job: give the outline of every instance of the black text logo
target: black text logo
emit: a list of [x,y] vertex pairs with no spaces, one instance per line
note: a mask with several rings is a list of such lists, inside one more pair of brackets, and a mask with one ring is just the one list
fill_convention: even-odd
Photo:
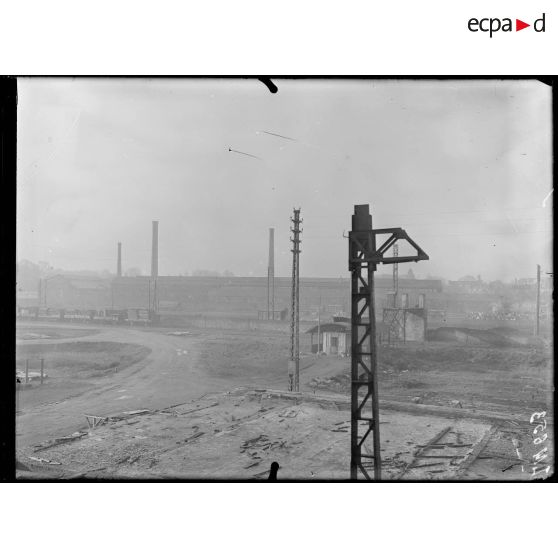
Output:
[[468,21],[468,29],[472,32],[488,32],[491,39],[493,34],[499,32],[507,32],[520,31],[529,27],[532,27],[535,32],[545,32],[545,13],[543,13],[541,17],[535,20],[532,25],[516,18],[515,21],[515,30],[513,26],[513,18],[480,18],[482,19],[472,18]]

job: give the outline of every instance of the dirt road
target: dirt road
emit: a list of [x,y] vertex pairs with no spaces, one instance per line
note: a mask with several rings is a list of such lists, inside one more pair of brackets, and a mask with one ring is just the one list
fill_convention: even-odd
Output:
[[[158,409],[186,402],[211,392],[221,392],[244,385],[262,385],[266,387],[277,387],[285,382],[284,374],[272,369],[264,376],[258,376],[251,367],[228,366],[219,353],[217,361],[212,360],[212,347],[225,347],[236,342],[233,332],[225,333],[217,331],[199,332],[184,336],[168,335],[169,331],[157,331],[115,327],[107,327],[94,334],[80,337],[81,341],[96,342],[108,341],[141,345],[150,349],[151,353],[146,359],[125,369],[110,377],[96,379],[88,383],[85,391],[69,394],[61,392],[59,398],[50,393],[48,399],[38,402],[36,393],[27,398],[26,390],[19,392],[18,411],[16,425],[18,447],[23,447],[56,436],[69,434],[85,426],[85,414],[104,416],[124,411],[143,408]],[[38,339],[18,341],[18,346],[29,344],[49,344],[75,341],[74,336],[61,339]],[[80,330],[79,326],[71,324],[67,329]],[[29,391],[41,390],[39,386]],[[262,338],[262,346],[267,345]],[[61,324],[60,329],[67,327]]]

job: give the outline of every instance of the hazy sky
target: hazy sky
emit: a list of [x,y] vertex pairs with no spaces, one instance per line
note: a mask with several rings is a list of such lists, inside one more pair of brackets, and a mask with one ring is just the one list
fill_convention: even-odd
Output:
[[[128,79],[18,79],[18,259],[42,260],[64,269],[116,269],[116,242],[122,241],[123,268],[137,267],[149,274],[152,220],[159,220],[159,274],[171,275],[199,269],[231,270],[237,275],[267,275],[268,227],[275,227],[276,275],[290,276],[290,219],[293,207],[300,207],[303,220],[301,276],[347,276],[347,241],[342,234],[349,229],[354,204],[370,203],[375,227],[403,227],[431,258],[412,266],[417,275],[441,275],[452,280],[469,273],[489,280],[533,276],[537,262],[551,272],[552,212],[552,183],[551,88],[534,81],[364,81],[276,80],[280,92],[273,95],[258,80],[132,80]],[[254,158],[230,152],[228,147],[260,157]],[[272,136],[262,131],[284,135],[297,141]],[[392,272],[386,265],[379,272]]]

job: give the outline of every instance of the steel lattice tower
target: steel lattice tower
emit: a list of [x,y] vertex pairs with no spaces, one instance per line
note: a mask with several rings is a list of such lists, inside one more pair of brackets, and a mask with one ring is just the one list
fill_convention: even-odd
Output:
[[[411,240],[402,228],[372,230],[372,219],[368,205],[355,205],[352,220],[352,229],[349,234],[349,269],[351,273],[351,450],[350,473],[351,479],[357,480],[359,470],[367,481],[371,479],[367,469],[373,464],[375,481],[381,479],[381,468],[377,364],[376,331],[374,293],[374,273],[378,263],[391,264],[429,259],[427,255],[416,243]],[[385,257],[384,253],[400,239],[408,241],[417,251],[417,256],[401,257]],[[389,233],[389,237],[378,249],[376,245],[376,236]],[[365,447],[365,441],[372,432],[373,453]]]

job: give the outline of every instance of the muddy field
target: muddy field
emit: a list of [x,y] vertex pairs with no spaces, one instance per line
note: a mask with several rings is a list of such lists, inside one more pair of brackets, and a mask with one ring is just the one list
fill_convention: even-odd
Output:
[[[453,343],[430,343],[424,346],[381,347],[378,355],[379,388],[382,397],[428,404],[457,406],[462,408],[519,411],[524,410],[526,414],[542,409],[552,409],[553,388],[551,355],[548,349],[541,347],[510,347],[504,348],[469,346]],[[308,385],[313,388],[348,394],[350,389],[350,363],[341,361],[339,365],[340,372],[327,377],[320,376],[310,380]]]
[[[32,456],[36,445],[82,432],[89,434],[85,415],[108,417],[143,409],[155,414],[203,398],[239,389],[286,390],[289,334],[281,331],[195,329],[186,330],[109,327],[92,330],[86,327],[50,326],[49,338],[35,338],[33,334],[45,334],[45,329],[28,325],[18,332],[17,368],[27,359],[44,358],[48,378],[44,384],[18,390],[17,440],[18,454]],[[548,344],[515,342],[502,345],[451,338],[447,340],[380,348],[378,357],[380,398],[384,407],[391,409],[390,429],[412,436],[413,419],[404,419],[405,413],[423,417],[425,426],[434,422],[428,419],[439,411],[449,424],[465,419],[489,425],[496,419],[499,425],[484,442],[491,450],[464,473],[465,478],[497,478],[505,468],[506,478],[528,479],[529,456],[538,451],[529,421],[533,413],[544,413],[552,433],[552,354]],[[323,397],[334,396],[348,402],[350,359],[318,356],[303,352],[301,356],[301,392],[310,396]],[[305,448],[306,453],[328,461],[321,475],[343,478],[346,473],[340,454],[329,463],[326,448],[306,447],[307,425],[311,430],[315,425],[303,421],[300,431],[289,431],[289,443]],[[147,436],[152,454],[168,450],[167,435],[154,424],[146,425],[149,434],[139,433],[140,440]],[[134,476],[164,475],[164,460],[157,459],[158,467],[143,471],[140,459],[134,469]],[[72,467],[72,457],[57,454],[56,459],[67,464],[66,473],[55,467],[59,474],[74,474],[85,467]],[[106,470],[117,476],[129,472],[108,459]],[[195,468],[203,462],[203,443],[189,471],[188,476],[196,476]],[[239,421],[245,410],[243,401],[234,403],[233,418]],[[204,420],[218,422],[222,409],[215,405]],[[29,470],[45,470],[46,462],[27,460]],[[337,410],[336,415],[326,420],[346,422],[348,410]],[[262,429],[271,431],[270,421],[256,421],[250,431]],[[430,478],[428,468],[416,465],[419,478]],[[110,437],[98,447],[106,457]],[[396,461],[393,477],[399,474],[402,465]],[[177,463],[173,462],[173,475],[177,473]],[[234,470],[242,476],[244,466]],[[218,449],[219,435],[213,445]],[[220,470],[215,463],[212,472]]]
[[35,362],[40,358],[44,359],[46,365],[45,369],[51,379],[66,377],[88,377],[125,368],[142,360],[151,352],[145,347],[128,343],[73,341],[72,342],[43,345],[25,345],[18,349],[16,359],[16,368],[21,369],[27,360]]
[[16,330],[16,341],[26,340],[49,339],[76,338],[90,335],[98,333],[99,329],[79,328],[69,328],[61,329],[60,327],[47,325],[19,325]]

